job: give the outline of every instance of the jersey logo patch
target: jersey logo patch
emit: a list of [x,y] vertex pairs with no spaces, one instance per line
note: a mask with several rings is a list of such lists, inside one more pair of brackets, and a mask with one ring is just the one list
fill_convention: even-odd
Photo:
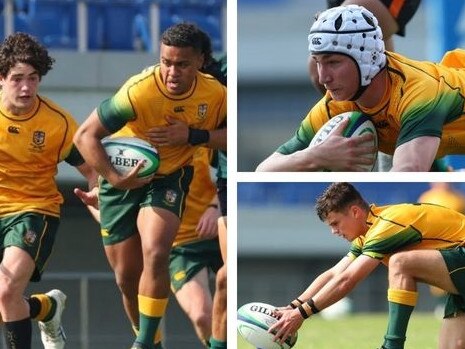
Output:
[[28,245],[30,246],[33,245],[37,237],[37,236],[36,232],[32,231],[33,230],[28,230],[25,234],[23,238],[23,242]]
[[8,127],[8,132],[11,133],[15,134],[19,134],[19,127],[17,126],[12,125]]
[[34,131],[33,136],[33,143],[38,146],[40,146],[44,144],[45,140],[45,132],[43,131]]
[[165,197],[164,200],[165,204],[170,205],[168,206],[173,206],[176,201],[177,197],[177,193],[175,191],[171,190],[167,190],[165,193]]
[[29,149],[31,152],[39,153],[43,151],[45,146],[45,132],[43,131],[34,131],[32,139],[32,144],[29,145],[33,146]]
[[202,104],[198,106],[198,119],[200,120],[204,120],[206,116],[208,107],[207,104]]

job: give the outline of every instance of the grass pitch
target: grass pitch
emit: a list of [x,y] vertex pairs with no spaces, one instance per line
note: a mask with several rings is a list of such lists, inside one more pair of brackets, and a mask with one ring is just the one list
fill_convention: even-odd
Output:
[[[339,319],[331,320],[325,320],[318,316],[305,321],[298,333],[299,337],[297,342],[293,349],[375,349],[381,346],[387,325],[387,313],[380,314],[356,314]],[[407,338],[405,349],[436,349],[441,321],[435,317],[432,313],[414,313],[411,318],[407,334]],[[246,342],[238,333],[238,349],[252,349],[254,347]]]

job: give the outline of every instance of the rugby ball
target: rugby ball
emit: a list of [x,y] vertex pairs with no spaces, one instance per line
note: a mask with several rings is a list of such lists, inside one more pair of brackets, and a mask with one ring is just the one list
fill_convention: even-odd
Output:
[[102,140],[102,144],[112,164],[119,173],[125,174],[134,168],[140,160],[144,160],[144,167],[138,172],[138,177],[145,177],[151,175],[157,171],[160,164],[160,160],[158,152],[150,143],[135,137],[115,137],[113,138],[106,138]]
[[266,331],[279,320],[271,315],[276,307],[265,303],[253,302],[244,305],[239,308],[237,314],[237,327],[238,331],[243,338],[251,344],[258,348],[265,349],[288,349],[293,347],[297,340],[297,333],[288,337],[282,345],[273,341],[273,334]]
[[[356,136],[360,136],[367,133],[370,133],[374,135],[373,145],[377,150],[378,146],[378,139],[376,129],[373,123],[368,116],[358,111],[352,111],[348,112],[342,113],[332,118],[323,125],[317,132],[310,143],[309,147],[312,147],[325,141],[334,131],[341,122],[349,117],[349,122],[343,132],[343,136],[348,138]],[[372,171],[376,164],[377,152],[374,153],[372,164],[362,166],[365,171]]]

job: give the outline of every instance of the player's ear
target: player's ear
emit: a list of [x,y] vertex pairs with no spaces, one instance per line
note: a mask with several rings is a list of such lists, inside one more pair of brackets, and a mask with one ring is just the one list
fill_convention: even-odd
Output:
[[349,210],[353,218],[359,218],[361,215],[362,211],[360,207],[356,205],[352,205]]

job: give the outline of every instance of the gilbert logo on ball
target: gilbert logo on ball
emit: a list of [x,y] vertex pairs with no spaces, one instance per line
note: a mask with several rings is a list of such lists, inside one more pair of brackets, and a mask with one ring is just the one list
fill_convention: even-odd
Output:
[[288,349],[293,347],[297,340],[297,333],[287,338],[282,345],[273,340],[274,336],[273,334],[268,332],[269,328],[278,321],[273,315],[274,310],[276,307],[265,303],[257,302],[253,302],[244,305],[238,309],[237,316],[237,328],[240,335],[248,342],[258,348],[265,349]]
[[108,156],[111,163],[119,173],[126,174],[136,166],[139,161],[144,161],[144,167],[138,172],[138,177],[145,177],[154,173],[158,170],[160,163],[159,155],[156,149],[149,143],[136,137],[115,137],[102,140],[102,144]]

